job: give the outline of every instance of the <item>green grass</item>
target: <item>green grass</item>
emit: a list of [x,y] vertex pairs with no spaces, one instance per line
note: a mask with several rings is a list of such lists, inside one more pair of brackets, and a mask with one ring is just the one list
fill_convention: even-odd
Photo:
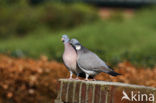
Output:
[[99,55],[102,59],[110,63],[111,64],[115,64],[122,61],[127,60],[133,62],[134,64],[138,64],[144,66],[151,66],[155,65],[156,57],[156,20],[155,22],[156,14],[154,14],[155,10],[144,10],[139,12],[138,12],[134,18],[130,19],[111,19],[103,21],[98,21],[94,23],[83,25],[74,29],[66,31],[52,32],[45,30],[41,30],[34,32],[32,32],[32,34],[36,33],[38,35],[30,35],[24,38],[14,38],[6,40],[1,40],[0,43],[0,52],[4,52],[8,51],[11,55],[22,56],[23,54],[27,56],[35,57],[39,57],[41,55],[45,55],[49,57],[50,59],[54,59],[60,61],[61,61],[61,56],[63,52],[63,45],[61,41],[60,40],[62,34],[67,34],[72,38],[76,38],[87,48],[93,51]]

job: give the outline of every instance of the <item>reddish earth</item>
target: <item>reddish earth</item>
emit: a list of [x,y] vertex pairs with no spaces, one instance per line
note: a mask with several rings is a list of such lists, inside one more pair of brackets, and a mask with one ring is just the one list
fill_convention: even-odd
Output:
[[99,16],[103,19],[107,19],[113,17],[117,17],[117,18],[121,17],[126,18],[132,18],[133,17],[135,12],[134,11],[133,9],[125,9],[111,8],[100,8],[99,11]]
[[[66,78],[70,75],[69,74],[67,70],[63,64],[55,61],[48,61],[47,57],[43,56],[38,60],[26,58],[25,59],[19,58],[13,58],[8,56],[0,55],[0,103],[46,103],[53,102],[54,98],[56,98],[57,88],[56,89],[57,80],[60,78]],[[156,68],[151,69],[147,68],[136,68],[128,62],[122,62],[124,63],[119,63],[115,70],[116,71],[124,75],[116,77],[113,77],[108,75],[104,73],[99,74],[96,78],[98,80],[111,81],[116,82],[120,82],[134,84],[149,86],[156,87],[156,75],[155,77],[156,72]]]

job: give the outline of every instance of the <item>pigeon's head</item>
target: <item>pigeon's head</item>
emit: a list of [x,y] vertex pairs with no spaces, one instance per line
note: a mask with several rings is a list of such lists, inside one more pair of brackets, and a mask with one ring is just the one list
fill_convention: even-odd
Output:
[[64,43],[68,43],[69,41],[69,37],[68,36],[64,34],[65,35],[62,35],[61,41]]
[[77,39],[72,39],[71,38],[70,43],[78,52],[79,49],[80,51],[82,47],[80,43]]

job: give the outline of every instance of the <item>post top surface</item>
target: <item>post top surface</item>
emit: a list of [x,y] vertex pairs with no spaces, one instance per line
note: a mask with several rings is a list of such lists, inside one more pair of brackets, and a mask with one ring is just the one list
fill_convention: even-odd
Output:
[[110,86],[110,85],[115,86],[129,87],[132,88],[142,88],[151,89],[155,91],[156,91],[156,88],[152,87],[149,87],[141,85],[128,84],[126,83],[114,82],[100,81],[90,81],[80,80],[76,80],[72,79],[74,80],[66,79],[59,79],[59,81],[66,82],[77,82],[78,83],[79,82],[89,84],[97,85]]

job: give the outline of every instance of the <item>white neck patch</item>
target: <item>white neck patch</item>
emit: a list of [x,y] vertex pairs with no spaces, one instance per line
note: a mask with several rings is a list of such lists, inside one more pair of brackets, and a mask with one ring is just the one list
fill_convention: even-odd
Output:
[[76,47],[76,50],[80,50],[81,48],[81,46],[79,45],[74,46]]

